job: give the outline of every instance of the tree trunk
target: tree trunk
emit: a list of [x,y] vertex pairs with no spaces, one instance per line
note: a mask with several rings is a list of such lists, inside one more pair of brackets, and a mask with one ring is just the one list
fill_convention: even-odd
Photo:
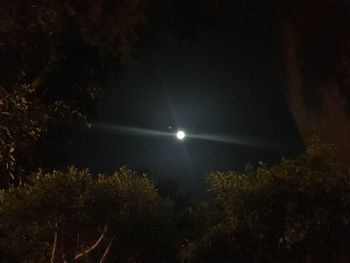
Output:
[[281,82],[289,107],[301,136],[305,142],[309,139],[310,135],[315,132],[323,138],[336,144],[340,151],[341,157],[345,165],[350,165],[350,45],[350,1],[338,0],[274,0],[276,12],[276,22],[278,30],[280,51],[279,58],[282,78]]

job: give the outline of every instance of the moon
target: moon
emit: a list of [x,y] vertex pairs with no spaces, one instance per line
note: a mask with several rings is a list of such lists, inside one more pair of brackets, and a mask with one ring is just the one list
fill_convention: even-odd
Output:
[[180,130],[176,133],[176,137],[180,140],[183,140],[186,136],[185,132],[181,130]]

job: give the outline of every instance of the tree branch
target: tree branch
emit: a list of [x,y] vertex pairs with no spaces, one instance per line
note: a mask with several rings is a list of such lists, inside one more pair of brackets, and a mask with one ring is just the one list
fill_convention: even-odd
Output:
[[62,252],[59,246],[61,242],[61,247],[62,245],[62,238],[60,232],[59,233],[58,223],[55,223],[54,241],[53,244],[51,255],[50,263],[56,263],[61,262]]
[[106,258],[107,258],[107,256],[109,253],[111,247],[114,240],[114,236],[111,241],[110,241],[103,254],[99,262],[100,263],[104,263]]
[[54,241],[52,250],[50,263],[55,263],[55,260],[57,252],[57,244],[58,234],[56,230],[54,233]]
[[107,231],[107,226],[106,224],[102,233],[95,243],[85,250],[75,255],[77,256],[74,257],[74,261],[76,261],[81,258],[85,256],[90,253],[97,248],[102,241]]

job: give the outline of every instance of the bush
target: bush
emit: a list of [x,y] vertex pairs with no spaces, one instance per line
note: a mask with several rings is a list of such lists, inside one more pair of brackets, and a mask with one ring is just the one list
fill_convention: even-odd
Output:
[[170,262],[173,257],[171,250],[173,232],[169,226],[169,218],[171,210],[171,204],[160,197],[157,191],[147,177],[141,177],[124,167],[112,176],[102,175],[94,176],[87,170],[79,170],[71,167],[67,172],[55,171],[47,174],[37,173],[28,184],[2,191],[0,198],[1,226],[3,234],[0,242],[2,258],[7,257],[9,262],[48,262],[51,258],[51,262],[75,262],[81,260],[85,262],[105,262],[101,259],[107,257],[109,263],[117,260],[121,262],[157,262],[161,260]]
[[333,145],[322,144],[318,139],[314,138],[305,154],[295,158],[283,159],[278,165],[270,166],[262,163],[255,169],[249,169],[241,174],[232,171],[224,173],[218,172],[209,174],[208,180],[211,192],[214,196],[214,200],[196,210],[196,224],[200,226],[195,234],[180,254],[182,261],[191,262],[304,262],[331,262],[335,257],[348,258],[345,254],[349,232],[350,206],[350,175],[338,162]]

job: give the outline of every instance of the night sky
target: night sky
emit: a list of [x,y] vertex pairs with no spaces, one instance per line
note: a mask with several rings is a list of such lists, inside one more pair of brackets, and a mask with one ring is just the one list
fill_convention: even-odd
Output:
[[[272,163],[277,161],[283,156],[296,154],[302,150],[302,144],[279,85],[276,66],[277,44],[270,1],[242,1],[227,1],[224,13],[215,26],[194,41],[191,45],[182,47],[164,44],[148,47],[141,51],[137,63],[124,67],[118,79],[112,83],[102,103],[103,128],[97,124],[88,135],[88,143],[79,143],[79,158],[73,162],[100,171],[113,171],[124,165],[137,169],[150,171],[153,176],[172,178],[178,181],[183,191],[197,191],[205,173],[212,170],[241,170],[247,162],[254,163],[261,161]],[[142,134],[131,134],[112,128],[121,126],[177,133],[177,128],[182,128],[189,134],[200,134],[215,138],[230,138],[239,143],[232,143],[187,138],[182,142],[178,141],[175,136],[142,136]],[[71,158],[77,158],[73,149]]]

